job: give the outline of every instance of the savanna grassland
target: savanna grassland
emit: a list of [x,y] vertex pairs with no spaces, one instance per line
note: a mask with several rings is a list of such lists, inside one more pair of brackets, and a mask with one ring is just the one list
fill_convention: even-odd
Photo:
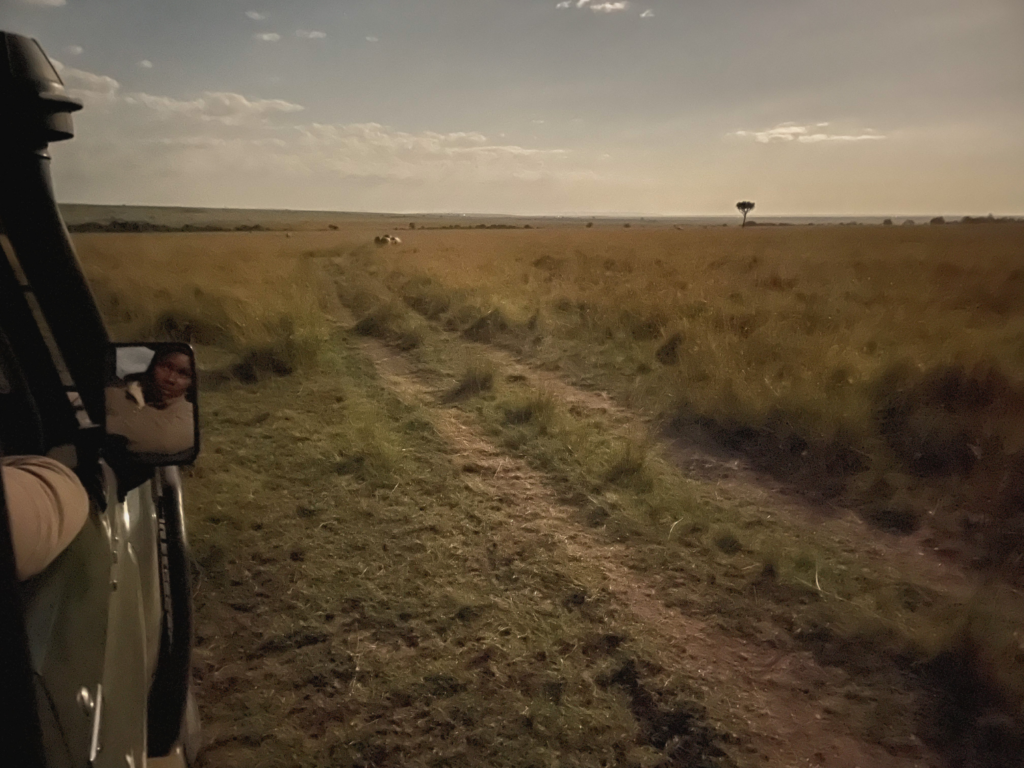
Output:
[[[556,366],[683,431],[696,426],[716,441],[750,455],[773,472],[805,484],[825,498],[855,503],[879,527],[908,533],[925,524],[947,545],[967,548],[969,558],[1012,566],[1019,562],[1021,488],[1024,472],[1024,225],[948,227],[827,227],[606,231],[420,233],[403,248],[352,262],[357,273],[377,273],[391,298],[457,331],[461,320],[490,313],[488,335],[544,365]],[[367,302],[351,273],[346,281],[357,305]]]
[[[511,766],[1016,765],[1024,731],[1024,615],[1019,592],[1024,492],[1024,226],[1013,224],[876,227],[674,228],[533,221],[529,229],[441,229],[452,221],[340,218],[262,223],[275,231],[76,235],[79,253],[118,338],[179,337],[196,343],[202,367],[203,454],[187,478],[190,535],[197,566],[197,689],[207,731],[203,765],[506,765]],[[377,247],[372,238],[387,230],[403,243]]]

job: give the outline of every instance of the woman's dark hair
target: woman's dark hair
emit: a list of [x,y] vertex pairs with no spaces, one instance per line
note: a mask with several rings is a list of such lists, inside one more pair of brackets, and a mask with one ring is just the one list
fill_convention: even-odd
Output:
[[175,342],[168,342],[160,345],[159,349],[155,353],[143,375],[148,378],[152,376],[155,369],[159,364],[174,354],[184,354],[191,362],[192,358],[192,350],[188,344]]

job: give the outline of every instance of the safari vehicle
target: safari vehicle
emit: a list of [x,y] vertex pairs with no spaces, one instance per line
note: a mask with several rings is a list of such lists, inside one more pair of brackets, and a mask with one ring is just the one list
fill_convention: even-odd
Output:
[[[130,397],[132,366],[163,355],[162,344],[112,345],[53,198],[49,174],[48,143],[73,137],[71,113],[82,106],[68,96],[57,73],[35,40],[0,31],[0,446],[4,455],[50,455],[75,470],[92,502],[87,521],[70,545],[37,576],[18,582],[6,497],[0,493],[0,686],[4,702],[0,719],[0,765],[22,768],[69,768],[187,764],[193,759],[199,726],[189,688],[192,633],[191,596],[179,465],[193,461],[199,449],[194,372],[187,397],[192,430],[190,446],[174,451],[133,450],[133,437],[114,437],[105,430],[109,399]],[[171,352],[182,366],[195,366],[190,347],[177,344]]]

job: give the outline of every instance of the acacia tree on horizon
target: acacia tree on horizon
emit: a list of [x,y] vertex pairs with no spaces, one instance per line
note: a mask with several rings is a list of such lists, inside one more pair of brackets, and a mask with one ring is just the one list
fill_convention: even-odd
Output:
[[739,209],[743,216],[743,222],[740,227],[745,227],[746,218],[749,212],[754,209],[756,203],[749,201],[741,201],[736,204],[737,209]]

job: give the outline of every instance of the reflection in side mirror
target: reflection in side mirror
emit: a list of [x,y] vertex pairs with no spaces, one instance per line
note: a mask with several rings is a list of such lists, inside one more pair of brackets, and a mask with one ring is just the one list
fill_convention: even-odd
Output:
[[106,380],[106,448],[109,458],[156,466],[189,464],[195,460],[199,448],[196,365],[193,351],[188,344],[167,342],[163,343],[111,345],[107,357]]

